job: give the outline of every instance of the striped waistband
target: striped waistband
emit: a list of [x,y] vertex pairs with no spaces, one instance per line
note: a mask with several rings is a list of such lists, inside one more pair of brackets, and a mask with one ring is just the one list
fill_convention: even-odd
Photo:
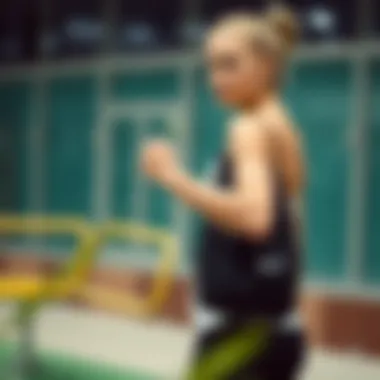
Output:
[[[212,308],[206,307],[203,305],[197,305],[194,318],[196,327],[200,332],[205,332],[225,326],[229,321],[228,315],[224,312]],[[288,332],[297,331],[302,328],[302,324],[301,319],[298,312],[293,311],[284,315],[274,322],[274,326],[280,331]]]

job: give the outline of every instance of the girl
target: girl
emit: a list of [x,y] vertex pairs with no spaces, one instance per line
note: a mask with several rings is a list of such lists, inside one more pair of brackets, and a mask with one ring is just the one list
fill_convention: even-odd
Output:
[[278,93],[284,66],[295,44],[298,29],[293,14],[287,10],[276,8],[262,14],[231,14],[219,20],[210,30],[205,47],[212,87],[220,100],[237,111],[236,117],[231,121],[225,151],[220,160],[217,187],[206,186],[194,179],[181,167],[171,146],[163,141],[153,141],[144,148],[141,159],[143,169],[147,175],[203,216],[205,220],[198,263],[199,307],[197,313],[199,336],[194,365],[186,378],[200,380],[238,379],[287,380],[296,378],[303,348],[302,330],[293,312],[296,301],[299,253],[295,235],[294,215],[290,205],[300,197],[304,176],[299,138],[279,99]]

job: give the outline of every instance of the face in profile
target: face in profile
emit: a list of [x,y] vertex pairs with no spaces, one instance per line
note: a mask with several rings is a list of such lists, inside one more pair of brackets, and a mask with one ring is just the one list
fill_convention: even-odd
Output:
[[214,32],[209,38],[206,44],[206,57],[208,66],[211,85],[216,95],[221,102],[229,106],[236,107],[247,105],[256,100],[262,93],[266,91],[269,85],[272,72],[270,62],[262,55],[255,53],[251,43],[244,32],[238,28],[226,28]]

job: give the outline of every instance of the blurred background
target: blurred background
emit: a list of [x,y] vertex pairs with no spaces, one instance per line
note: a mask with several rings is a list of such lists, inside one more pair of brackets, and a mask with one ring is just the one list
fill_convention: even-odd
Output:
[[[194,336],[191,324],[191,273],[199,220],[157,188],[146,182],[136,167],[137,151],[144,140],[156,135],[171,138],[196,176],[206,176],[223,143],[227,112],[215,104],[207,86],[200,47],[205,30],[215,17],[229,10],[259,9],[271,2],[263,0],[104,0],[2,0],[0,4],[0,212],[0,302],[2,319],[0,333],[0,373],[11,380],[16,367],[23,367],[23,379],[113,380],[124,379],[179,379],[189,357]],[[303,380],[354,379],[375,380],[380,378],[380,6],[377,0],[286,0],[299,14],[303,29],[302,44],[291,63],[283,91],[285,101],[301,128],[310,173],[306,198],[307,233],[300,307],[312,347]],[[76,288],[57,291],[37,303],[43,293],[42,279],[53,279],[63,272]],[[21,323],[13,319],[25,305],[34,305],[34,311]],[[37,358],[38,365],[29,365],[30,357]],[[87,236],[96,239],[89,246]]]

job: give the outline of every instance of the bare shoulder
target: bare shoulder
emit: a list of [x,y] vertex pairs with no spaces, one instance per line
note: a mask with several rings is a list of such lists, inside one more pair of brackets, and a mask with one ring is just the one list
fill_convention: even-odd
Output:
[[272,107],[264,112],[261,116],[263,123],[269,130],[272,135],[277,136],[283,142],[287,142],[293,144],[300,144],[301,137],[298,129],[291,115],[281,106],[275,106],[277,107]]
[[299,130],[285,109],[278,105],[270,109],[262,116],[272,141],[272,153],[274,160],[284,175],[288,191],[290,195],[298,194],[302,188],[305,180],[305,174],[303,148],[303,144]]
[[260,128],[260,120],[258,117],[251,115],[246,115],[237,117],[231,121],[229,138],[230,146],[233,152],[237,151],[242,152],[246,151],[251,153],[264,150],[266,146],[266,139],[265,134],[262,128]]

